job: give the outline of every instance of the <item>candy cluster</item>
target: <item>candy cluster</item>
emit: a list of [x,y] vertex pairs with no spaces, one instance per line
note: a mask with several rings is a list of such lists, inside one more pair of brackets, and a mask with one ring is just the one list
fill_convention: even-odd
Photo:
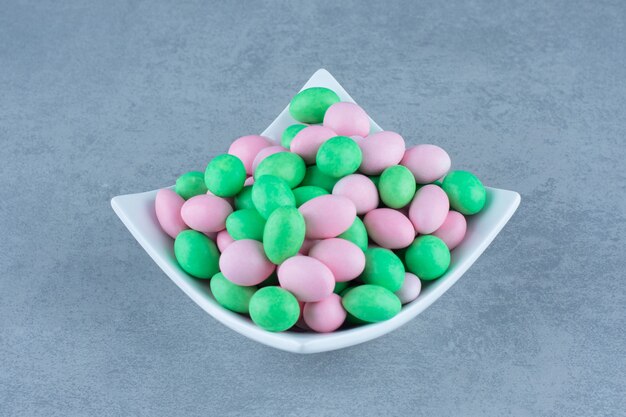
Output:
[[406,149],[403,137],[389,130],[370,134],[370,121],[364,110],[354,103],[342,102],[334,91],[315,86],[294,96],[289,108],[292,117],[299,122],[285,129],[279,145],[269,138],[257,135],[245,136],[233,141],[227,153],[214,157],[203,172],[189,172],[179,177],[174,190],[164,188],[158,192],[155,204],[157,218],[164,231],[174,239],[174,254],[181,268],[193,277],[210,280],[212,294],[220,305],[235,312],[249,315],[254,323],[269,331],[284,331],[294,326],[318,332],[331,332],[343,326],[384,321],[398,314],[402,305],[415,300],[421,291],[421,282],[440,278],[450,266],[450,252],[465,238],[466,216],[478,213],[485,206],[486,192],[479,179],[467,171],[450,171],[451,161],[447,153],[438,146],[425,144]]

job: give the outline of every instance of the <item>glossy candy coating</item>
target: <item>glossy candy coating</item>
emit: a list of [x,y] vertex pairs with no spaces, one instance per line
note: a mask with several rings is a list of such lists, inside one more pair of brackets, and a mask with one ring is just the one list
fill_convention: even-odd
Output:
[[181,209],[185,202],[185,199],[171,189],[162,189],[157,192],[155,200],[155,210],[158,221],[161,227],[170,237],[175,238],[179,233],[188,228],[181,216]]
[[300,315],[300,306],[295,296],[286,290],[276,286],[269,286],[260,289],[254,293],[250,300],[249,307],[250,316],[253,322],[267,331],[278,332],[287,330],[293,326],[297,321]]
[[324,116],[328,108],[332,105],[340,101],[339,96],[333,91],[327,88],[321,87],[313,87],[301,91],[291,100],[289,107],[289,111],[292,117],[296,120],[303,123],[309,123],[314,124],[323,122]]
[[361,285],[348,290],[342,298],[342,304],[348,313],[360,321],[372,323],[384,321],[393,317],[399,313],[401,309],[401,303],[397,296],[392,292],[385,288],[377,285]]
[[356,104],[348,102],[338,102],[329,107],[324,116],[323,125],[334,131],[337,135],[348,136],[357,136],[364,137],[369,134],[370,126],[369,118],[364,110]]
[[409,169],[401,165],[395,165],[385,169],[380,176],[378,186],[380,197],[384,204],[391,208],[400,208],[409,204],[415,195],[416,189],[416,184],[413,176]]
[[250,209],[245,209],[232,212],[225,221],[226,229],[231,237],[235,240],[250,239],[261,241],[263,238],[263,234],[266,221],[255,208]]
[[294,294],[298,300],[308,302],[319,301],[329,296],[334,291],[335,281],[333,275],[330,269],[320,261],[314,258],[307,256],[297,255],[288,259],[278,267],[277,272],[280,286]]
[[263,233],[263,245],[265,253],[269,260],[275,264],[280,264],[289,258],[296,255],[300,249],[305,239],[305,222],[301,213],[295,207],[280,207],[273,211],[267,220]]
[[219,232],[225,228],[225,223],[226,219],[232,212],[232,206],[223,198],[207,194],[202,194],[190,198],[184,204],[181,209],[181,216],[184,222],[192,229],[205,233]]
[[342,178],[337,182],[333,188],[332,194],[346,197],[354,203],[358,215],[364,214],[378,207],[379,201],[379,196],[377,187],[367,176],[360,174],[352,174]]
[[384,248],[391,249],[397,249],[409,246],[413,242],[416,233],[410,220],[403,214],[396,210],[388,208],[379,208],[371,211],[365,215],[363,222],[370,237],[375,243]]
[[197,171],[191,171],[182,175],[176,180],[175,191],[176,193],[186,200],[194,196],[207,193],[207,188],[204,179],[204,173]]
[[244,164],[238,157],[228,154],[223,154],[215,157],[207,166],[205,173],[205,183],[208,190],[213,194],[220,197],[232,197],[241,191],[247,178]]
[[406,251],[405,258],[408,270],[416,275],[423,280],[432,280],[438,278],[446,272],[450,264],[450,252],[446,245],[440,238],[430,235],[424,235],[416,238]]
[[409,209],[409,217],[418,234],[431,234],[443,224],[448,214],[450,204],[447,195],[439,186],[433,184],[429,184],[422,187],[417,191]]
[[400,163],[408,168],[414,176],[416,182],[420,184],[426,184],[431,183],[445,175],[449,171],[451,164],[450,158],[446,151],[438,146],[429,144],[421,144],[407,149]]
[[325,333],[334,331],[342,325],[346,318],[346,312],[342,304],[342,298],[334,293],[324,299],[316,302],[308,302],[304,304],[303,313],[303,317],[304,321],[309,328],[317,332]]
[[332,272],[336,282],[340,282],[349,281],[358,277],[363,271],[365,267],[365,256],[362,250],[353,243],[347,240],[339,238],[333,238],[318,241],[310,250],[308,255],[324,263]]
[[237,285],[248,286],[258,285],[270,276],[275,269],[275,265],[269,261],[265,255],[261,242],[249,239],[244,239],[235,241],[226,247],[219,259],[219,268],[226,278]]
[[465,218],[461,213],[450,210],[444,222],[433,234],[443,240],[447,247],[451,250],[458,246],[461,243],[465,236],[467,228],[467,223]]
[[250,286],[246,287],[237,285],[226,279],[222,273],[217,273],[211,279],[210,284],[211,292],[218,303],[225,308],[232,311],[240,313],[249,313],[249,301],[257,290],[256,286]]
[[219,256],[219,252],[215,243],[209,238],[200,232],[192,230],[186,230],[179,233],[174,242],[174,252],[176,259],[183,270],[194,277],[206,279],[211,277],[219,271],[218,262]]
[[336,136],[329,139],[319,147],[315,161],[321,172],[335,178],[339,178],[356,172],[361,164],[362,158],[362,154],[361,150],[356,142],[350,138],[345,136]]
[[256,180],[265,175],[271,175],[281,178],[286,181],[290,188],[294,188],[300,184],[305,176],[306,166],[302,158],[295,154],[290,152],[279,152],[267,157],[262,161],[260,163],[254,173],[254,178]]
[[252,187],[252,199],[254,206],[263,218],[267,219],[274,210],[279,207],[295,207],[295,198],[291,189],[287,183],[283,179],[269,175],[265,175],[256,180]]
[[349,229],[353,222],[356,215],[356,209],[350,200],[342,196],[326,195],[315,198],[303,204],[299,209],[304,217],[306,225],[306,237],[312,239],[322,239],[335,237]]
[[405,151],[405,143],[403,137],[396,133],[391,131],[382,131],[368,136],[358,143],[362,153],[362,162],[359,170],[366,175],[380,175],[384,169],[400,163]]

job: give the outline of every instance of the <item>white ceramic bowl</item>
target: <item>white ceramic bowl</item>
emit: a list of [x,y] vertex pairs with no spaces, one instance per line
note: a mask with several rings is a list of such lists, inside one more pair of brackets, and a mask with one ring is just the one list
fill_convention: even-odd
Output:
[[[467,235],[462,243],[452,251],[451,266],[444,276],[426,286],[416,300],[404,306],[399,314],[390,320],[327,334],[305,333],[290,331],[279,333],[268,332],[258,327],[248,318],[222,308],[212,296],[207,280],[195,279],[185,273],[176,262],[173,251],[173,240],[162,231],[157,221],[154,206],[157,190],[141,193],[117,196],[110,201],[115,212],[140,244],[166,274],[194,301],[209,314],[228,327],[256,341],[282,350],[299,353],[312,353],[335,350],[365,342],[386,334],[406,323],[422,312],[447,291],[479,257],[515,212],[520,202],[520,195],[515,192],[487,187],[487,203],[482,212],[468,219]],[[319,69],[302,88],[321,86],[334,90],[343,101],[355,102],[327,70]],[[284,129],[295,122],[286,108],[262,134],[278,140]],[[371,121],[372,131],[382,130],[375,122]]]

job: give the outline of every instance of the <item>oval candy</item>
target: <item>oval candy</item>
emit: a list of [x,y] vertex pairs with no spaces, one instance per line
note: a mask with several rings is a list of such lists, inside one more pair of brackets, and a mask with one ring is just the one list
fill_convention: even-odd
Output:
[[234,198],[234,206],[236,210],[245,209],[251,209],[255,208],[254,204],[252,200],[252,185],[246,185]]
[[295,198],[296,203],[296,207],[299,207],[303,204],[312,199],[320,196],[329,194],[326,190],[320,187],[316,186],[301,186],[293,189],[293,193]]
[[379,208],[371,211],[365,215],[363,221],[369,236],[375,243],[384,248],[391,249],[400,249],[408,246],[413,242],[416,233],[410,220],[403,214],[396,210],[388,208]]
[[466,215],[472,215],[481,211],[485,205],[486,199],[486,191],[480,180],[472,173],[465,171],[452,171],[446,175],[443,181],[442,186],[450,201],[450,206],[455,210]]
[[315,163],[315,159],[320,146],[330,138],[337,136],[335,132],[330,129],[323,126],[313,125],[305,128],[298,132],[291,142],[290,149],[293,153],[299,154],[307,164],[311,164]]
[[373,323],[387,320],[393,317],[399,313],[401,309],[401,302],[395,294],[387,289],[376,285],[360,285],[349,290],[342,298],[342,304],[346,311],[357,319],[363,322]]
[[205,173],[205,183],[208,190],[213,194],[220,197],[232,197],[241,191],[246,180],[246,169],[242,161],[236,156],[228,154],[223,154],[215,157],[207,166]]
[[430,144],[421,144],[407,149],[400,163],[402,165],[407,167],[412,173],[417,183],[422,184],[426,184],[431,183],[445,175],[449,171],[451,164],[451,160],[447,152],[438,146]]
[[306,165],[300,156],[290,152],[279,152],[267,157],[260,162],[254,173],[255,180],[256,180],[265,175],[270,175],[278,177],[286,181],[290,188],[294,188],[301,183],[305,175],[306,169]]
[[222,273],[218,273],[212,277],[210,284],[211,292],[218,303],[226,309],[239,313],[248,313],[250,300],[257,290],[257,288],[253,286],[246,287],[237,285],[226,279]]
[[253,208],[234,211],[228,217],[225,223],[226,229],[231,237],[235,240],[250,239],[259,241],[263,240],[264,228],[266,224],[266,220],[261,216],[257,210]]
[[465,236],[467,228],[467,223],[465,218],[461,213],[454,211],[449,211],[444,223],[432,234],[443,240],[447,247],[451,250],[458,246],[461,243]]
[[267,219],[274,210],[279,207],[295,207],[295,197],[290,187],[283,179],[269,175],[259,177],[252,186],[252,199],[254,206],[263,218]]
[[380,197],[384,204],[391,208],[401,208],[409,204],[413,198],[416,192],[416,182],[410,170],[402,165],[395,165],[385,169],[380,176],[378,186]]
[[219,259],[219,268],[226,278],[237,285],[248,286],[258,285],[271,275],[275,269],[275,265],[269,261],[265,255],[261,242],[249,239],[244,239],[235,241],[226,247]]
[[176,193],[186,200],[194,196],[207,193],[207,188],[204,179],[204,175],[202,172],[194,171],[185,173],[176,180],[175,191]]
[[357,136],[364,137],[369,134],[370,126],[369,117],[363,109],[355,103],[345,102],[338,102],[329,107],[324,116],[323,125],[334,131],[337,135],[348,136]]
[[398,291],[401,287],[403,283],[405,275],[405,269],[401,260],[390,249],[372,247],[366,250],[365,255],[366,261],[364,270],[360,277],[365,284],[370,284],[380,286],[385,288],[392,292]]
[[305,222],[303,216],[296,208],[290,207],[280,207],[273,211],[270,215],[265,225],[263,233],[263,245],[265,253],[269,260],[275,264],[280,264],[287,259],[297,254],[301,247],[305,239]]
[[[255,158],[252,164],[252,172],[255,172],[258,166],[263,160],[272,155],[281,152],[288,152],[284,147],[280,146],[268,146],[268,147],[261,149]],[[253,183],[255,177],[250,177],[249,179]]]
[[359,170],[366,175],[379,175],[384,169],[397,164],[401,161],[405,151],[405,143],[403,137],[396,133],[391,131],[382,131],[368,136],[358,143],[362,153],[362,162]]
[[181,209],[185,202],[185,199],[171,189],[162,189],[157,192],[155,203],[155,210],[158,221],[161,227],[170,237],[175,238],[179,233],[188,228],[181,216]]
[[363,271],[365,267],[365,256],[362,250],[353,243],[347,240],[339,238],[331,238],[319,241],[310,249],[308,255],[320,261],[328,267],[332,272],[336,282],[340,282],[349,281],[358,277]]
[[308,126],[304,124],[293,124],[286,128],[283,132],[281,136],[281,144],[284,148],[289,149],[292,141],[295,136],[303,129]]
[[184,222],[192,229],[206,233],[218,232],[224,229],[226,219],[233,211],[231,206],[225,199],[215,196],[207,194],[202,194],[193,197],[186,201],[181,209],[181,216]]
[[321,172],[334,178],[339,178],[356,172],[361,164],[362,158],[362,153],[359,145],[350,138],[345,136],[336,136],[324,142],[318,149],[315,161]]
[[414,300],[419,296],[421,289],[421,282],[417,276],[407,271],[402,287],[394,293],[400,300],[402,304],[406,304]]
[[429,184],[422,187],[417,191],[409,209],[409,217],[418,234],[430,234],[437,230],[444,222],[448,214],[450,205],[447,194],[438,186],[433,184]]
[[405,254],[405,259],[408,270],[416,275],[423,280],[432,280],[440,277],[446,272],[450,264],[450,252],[447,246],[440,238],[430,235],[424,235],[416,238],[414,242],[410,245]]
[[322,239],[335,237],[349,229],[353,222],[356,216],[356,209],[353,203],[345,197],[332,195],[325,195],[315,198],[303,204],[299,209],[303,216],[306,224],[306,237],[312,239]]
[[215,243],[202,233],[194,230],[186,230],[179,233],[176,238],[174,244],[174,253],[177,261],[183,270],[194,277],[206,279],[211,277],[219,271],[218,262],[219,256],[219,252]]
[[254,293],[250,300],[249,307],[250,316],[253,322],[265,330],[273,332],[279,332],[287,330],[293,326],[297,321],[300,315],[300,306],[295,296],[286,290],[276,286],[269,286],[260,289]]
[[324,189],[329,193],[331,193],[338,179],[322,173],[316,165],[312,165],[307,168],[304,179],[299,186],[317,186]]
[[289,111],[292,117],[296,120],[303,123],[309,123],[314,124],[323,122],[325,113],[330,106],[340,101],[339,96],[333,91],[327,88],[321,87],[312,87],[301,91],[291,100],[289,107]]
[[229,235],[227,230],[223,230],[219,232],[218,233],[216,237],[216,243],[218,248],[220,252],[223,252],[229,244],[230,245],[233,241],[234,243],[234,239]]
[[335,282],[333,275],[330,269],[320,261],[314,258],[308,256],[296,255],[286,260],[278,267],[277,272],[280,286],[294,294],[298,300],[306,302],[320,301],[333,293]]
[[379,196],[377,187],[367,176],[360,174],[352,174],[342,178],[337,182],[333,188],[332,194],[343,196],[351,200],[354,204],[358,215],[365,214],[370,211],[377,208],[379,203]]
[[309,328],[317,332],[325,333],[337,330],[344,322],[346,318],[346,312],[342,304],[342,298],[336,294],[331,295],[322,300],[315,302],[308,302],[304,304],[303,313],[303,317],[304,321]]
[[273,141],[266,137],[258,135],[247,135],[239,138],[232,142],[227,153],[239,158],[243,163],[247,174],[252,174],[253,170],[253,162],[258,153],[265,148],[275,145]]
[[338,237],[349,241],[353,243],[357,246],[363,251],[367,250],[368,246],[368,236],[367,231],[362,221],[359,217],[355,217],[353,222],[349,229],[337,236]]

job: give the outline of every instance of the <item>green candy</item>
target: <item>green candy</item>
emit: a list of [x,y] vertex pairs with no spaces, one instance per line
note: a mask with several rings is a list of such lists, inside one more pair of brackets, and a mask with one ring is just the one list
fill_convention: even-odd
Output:
[[356,172],[362,161],[362,152],[358,145],[353,139],[343,136],[337,136],[325,141],[319,148],[316,157],[316,163],[321,172],[335,178],[339,178]]
[[438,278],[446,272],[450,264],[451,259],[449,250],[445,243],[438,237],[430,235],[425,235],[417,237],[405,252],[405,260],[408,270],[416,275],[423,280],[432,280]]
[[385,288],[392,292],[398,291],[401,287],[404,281],[405,275],[405,269],[401,259],[389,249],[381,248],[370,248],[365,251],[366,265],[361,277],[362,281],[367,284],[377,285]]
[[407,167],[400,165],[396,165],[386,168],[381,174],[378,185],[379,194],[381,199],[384,204],[391,208],[400,208],[405,206],[411,202],[416,192],[416,184],[414,176]]
[[245,186],[235,197],[234,200],[234,204],[236,209],[253,209],[255,208],[254,204],[252,200],[252,185]]
[[370,180],[374,183],[377,188],[378,188],[380,180],[380,176],[376,176],[372,175],[373,176],[369,176]]
[[297,254],[301,247],[304,241],[306,228],[304,219],[302,215],[296,208],[290,207],[279,207],[271,213],[264,228],[263,237],[263,245],[266,256],[273,263],[278,265],[287,259]]
[[304,179],[299,186],[316,186],[325,189],[328,193],[332,193],[334,186],[339,179],[332,177],[321,172],[317,165],[312,165],[307,168]]
[[323,122],[324,116],[327,109],[332,105],[340,101],[339,96],[333,91],[327,88],[319,87],[312,87],[304,90],[297,94],[290,103],[289,108],[289,112],[294,119],[300,122],[314,124]]
[[262,217],[267,219],[274,210],[280,207],[295,207],[295,197],[290,187],[283,179],[269,175],[265,175],[256,180],[252,187],[252,199],[254,206]]
[[316,186],[301,186],[293,189],[293,193],[295,198],[296,203],[296,207],[299,207],[306,202],[312,199],[320,196],[329,194],[326,190],[320,187]]
[[383,287],[376,285],[360,285],[349,290],[342,298],[342,303],[347,312],[360,321],[371,323],[379,322],[390,319],[399,313],[401,309],[401,303],[398,297],[391,291]]
[[286,128],[283,132],[281,138],[281,144],[285,149],[290,149],[290,145],[294,137],[303,129],[307,127],[307,125],[299,124],[295,124]]
[[226,219],[226,229],[228,233],[234,240],[251,239],[259,241],[263,241],[263,234],[266,221],[255,208],[250,209],[243,209],[232,212]]
[[197,195],[206,194],[207,190],[204,178],[204,173],[196,171],[192,171],[184,174],[176,180],[175,191],[181,197],[186,200]]
[[356,217],[352,225],[344,232],[337,237],[350,241],[358,246],[361,250],[366,251],[368,248],[368,236],[367,231],[362,221],[359,217]]
[[476,176],[469,172],[465,171],[452,171],[446,175],[443,181],[442,186],[450,201],[450,206],[455,210],[466,215],[472,215],[481,211],[485,205],[486,199],[486,191],[482,183]]
[[269,286],[258,290],[252,297],[249,304],[249,313],[252,321],[265,330],[273,332],[279,332],[284,331],[292,327],[298,320],[300,313],[300,306],[295,296],[286,290],[276,286]]
[[214,275],[211,280],[210,283],[211,292],[218,303],[226,309],[239,313],[249,313],[249,303],[251,298],[257,290],[257,287],[253,286],[240,286],[233,283],[224,277],[224,276],[221,272]]
[[337,282],[335,283],[335,287],[333,292],[337,294],[341,294],[345,289],[347,289],[350,283],[347,281],[343,282]]
[[219,252],[217,246],[212,240],[202,233],[194,230],[184,230],[177,235],[174,244],[174,253],[176,259],[183,270],[194,277],[207,279],[219,272],[219,264],[218,266]]
[[204,177],[206,186],[210,192],[217,196],[224,197],[233,197],[242,190],[246,177],[246,171],[243,162],[236,156],[228,154],[223,154],[215,157],[207,166]]
[[274,271],[270,276],[257,286],[260,288],[270,286],[278,286],[280,285],[276,271]]
[[301,183],[305,175],[306,169],[306,165],[304,161],[299,155],[288,152],[280,152],[269,156],[261,161],[254,173],[255,180],[265,175],[272,175],[284,179],[288,184],[290,188],[294,188]]

